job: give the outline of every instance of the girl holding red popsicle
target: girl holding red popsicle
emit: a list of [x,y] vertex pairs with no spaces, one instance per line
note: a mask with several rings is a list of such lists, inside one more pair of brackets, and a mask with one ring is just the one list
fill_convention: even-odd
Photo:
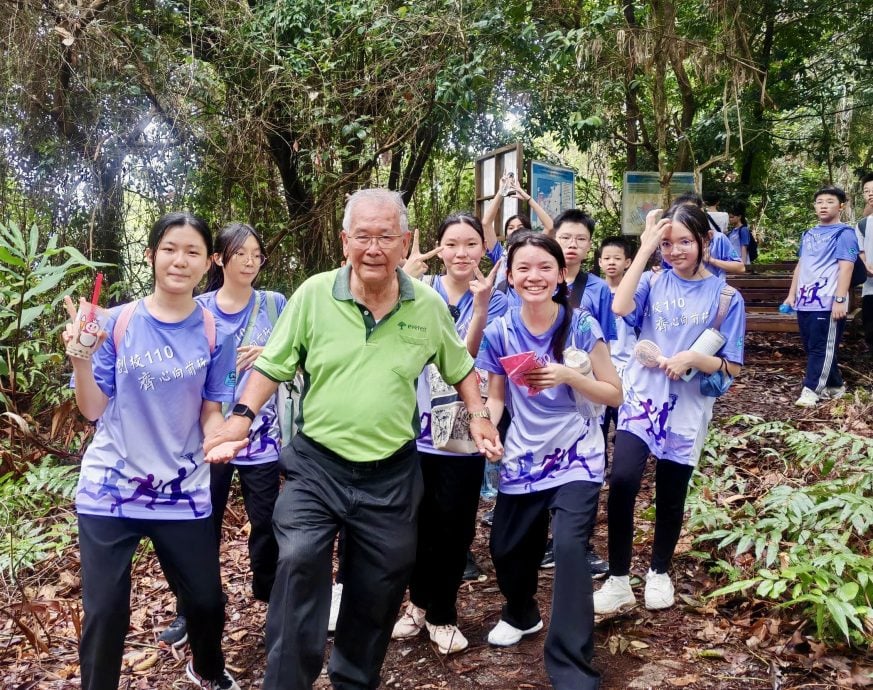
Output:
[[[726,288],[723,279],[710,273],[703,262],[708,241],[708,219],[702,210],[685,204],[674,206],[661,218],[660,208],[648,214],[639,250],[614,295],[613,312],[639,331],[640,341],[623,375],[624,401],[619,410],[608,503],[608,532],[610,576],[593,598],[596,614],[614,613],[636,602],[630,583],[634,505],[648,457],[656,456],[656,510],[654,543],[645,588],[645,606],[650,609],[664,609],[674,604],[674,587],[667,572],[681,531],[687,487],[703,446],[715,398],[702,393],[700,377],[720,371],[735,377],[742,366],[745,325],[744,303],[738,291]],[[655,274],[645,269],[658,249],[672,267]],[[719,336],[709,355],[700,344]]]
[[[549,518],[551,512],[556,566],[554,580],[551,619],[544,652],[545,665],[554,688],[579,690],[599,687],[599,673],[590,665],[594,651],[592,585],[586,556],[588,536],[592,528],[604,467],[604,442],[597,416],[585,416],[581,411],[591,403],[616,406],[621,401],[621,386],[597,321],[585,310],[571,310],[567,298],[566,267],[561,245],[547,236],[531,233],[509,245],[507,277],[522,303],[487,327],[476,365],[489,372],[488,405],[492,419],[499,419],[506,404],[513,414],[506,439],[490,545],[499,587],[506,600],[500,620],[487,636],[490,644],[509,647],[544,627],[536,600],[538,572],[546,547]],[[526,370],[521,379],[517,375],[520,367]]]
[[[193,299],[193,292],[211,263],[212,239],[206,221],[186,213],[169,213],[156,222],[149,235],[146,257],[153,270],[154,291],[143,299],[110,310],[100,346],[91,358],[72,357],[76,401],[82,415],[97,422],[94,438],[84,454],[76,497],[83,592],[84,623],[79,651],[83,690],[115,690],[119,684],[125,636],[129,626],[131,560],[142,537],[151,539],[168,580],[172,581],[189,616],[188,632],[193,661],[187,665],[186,676],[199,687],[214,690],[240,690],[225,668],[221,646],[224,618],[217,545],[211,515],[209,466],[205,464],[202,448],[204,432],[224,421],[220,405],[233,399],[236,355],[233,340],[216,332],[214,318]],[[63,335],[64,343],[72,342],[76,329],[69,323]],[[69,296],[64,300],[72,318],[77,313]]]

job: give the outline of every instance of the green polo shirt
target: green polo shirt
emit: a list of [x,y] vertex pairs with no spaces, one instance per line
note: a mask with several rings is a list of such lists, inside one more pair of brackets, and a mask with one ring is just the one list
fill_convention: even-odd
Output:
[[306,383],[303,395],[301,431],[349,461],[371,461],[386,458],[417,436],[416,381],[426,364],[434,363],[447,383],[458,383],[472,370],[474,362],[456,332],[446,305],[436,292],[397,269],[401,295],[396,307],[377,324],[366,308],[355,301],[349,288],[351,270],[349,266],[313,276],[301,285],[282,312],[263,351],[253,367],[274,381],[291,381],[299,365],[303,370]]

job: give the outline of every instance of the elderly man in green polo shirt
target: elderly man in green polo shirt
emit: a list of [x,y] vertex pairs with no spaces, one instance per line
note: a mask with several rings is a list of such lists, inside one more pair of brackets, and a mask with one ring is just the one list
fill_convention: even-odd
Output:
[[231,417],[206,442],[207,462],[227,462],[244,443],[254,414],[275,391],[278,382],[292,379],[299,365],[306,380],[299,433],[280,458],[287,480],[274,510],[274,526],[280,550],[279,565],[267,617],[267,668],[263,689],[301,690],[311,688],[322,667],[330,604],[333,541],[340,528],[346,532],[343,554],[344,590],[329,667],[332,686],[345,690],[377,688],[395,614],[402,600],[415,556],[416,514],[422,490],[415,443],[417,435],[416,380],[426,363],[434,362],[445,380],[455,385],[471,416],[471,433],[484,456],[496,460],[503,454],[499,436],[480,397],[472,359],[457,335],[448,310],[434,291],[398,270],[410,242],[405,204],[397,193],[371,188],[350,196],[344,213],[342,240],[347,266],[309,278],[288,301]]

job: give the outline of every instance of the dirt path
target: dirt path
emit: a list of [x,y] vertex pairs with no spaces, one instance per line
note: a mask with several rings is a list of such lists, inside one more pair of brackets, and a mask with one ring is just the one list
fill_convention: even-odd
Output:
[[[718,609],[701,595],[715,586],[698,559],[688,556],[692,540],[683,534],[673,572],[679,602],[672,610],[654,613],[640,607],[628,613],[598,622],[595,665],[603,674],[603,688],[800,688],[863,687],[845,683],[863,659],[841,655],[841,650],[825,650],[794,635],[802,621],[769,620],[755,601]],[[466,652],[447,658],[438,655],[424,635],[411,642],[392,643],[382,672],[384,688],[508,689],[550,687],[543,666],[544,630],[510,649],[493,649],[484,639],[498,619],[502,602],[487,553],[488,528],[479,524],[473,549],[486,576],[483,581],[464,584],[459,597],[460,626],[472,644]],[[76,642],[80,613],[77,553],[71,549],[66,556],[37,574],[25,590],[28,604],[22,607],[20,594],[15,594],[0,619],[0,687],[20,690],[78,688]],[[184,688],[184,660],[177,654],[155,645],[155,634],[172,618],[172,599],[151,552],[136,561],[128,653],[122,688]],[[243,688],[259,688],[264,666],[263,627],[265,608],[248,597],[244,515],[239,501],[230,507],[223,549],[223,570],[229,598],[225,647],[229,664]],[[740,412],[775,419],[792,419],[802,366],[802,352],[792,339],[750,338],[744,375],[716,408],[716,420],[725,420]],[[632,572],[638,577],[644,573],[651,541],[652,522],[640,517]],[[547,624],[553,571],[541,571],[539,599]],[[645,516],[652,499],[648,473],[638,503],[638,515]],[[601,554],[606,554],[604,504],[594,540]],[[871,385],[849,372],[848,383]],[[321,676],[315,687],[329,688],[326,676]],[[852,364],[858,351],[850,349],[846,361]]]

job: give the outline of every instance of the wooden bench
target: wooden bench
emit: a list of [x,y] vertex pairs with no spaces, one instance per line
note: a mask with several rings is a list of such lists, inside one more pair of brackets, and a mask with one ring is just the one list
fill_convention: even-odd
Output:
[[792,277],[791,273],[765,275],[745,274],[728,276],[728,284],[738,289],[745,302],[746,312],[746,330],[750,332],[778,332],[795,333],[799,331],[795,314],[782,314],[777,310],[783,302],[790,288]]

